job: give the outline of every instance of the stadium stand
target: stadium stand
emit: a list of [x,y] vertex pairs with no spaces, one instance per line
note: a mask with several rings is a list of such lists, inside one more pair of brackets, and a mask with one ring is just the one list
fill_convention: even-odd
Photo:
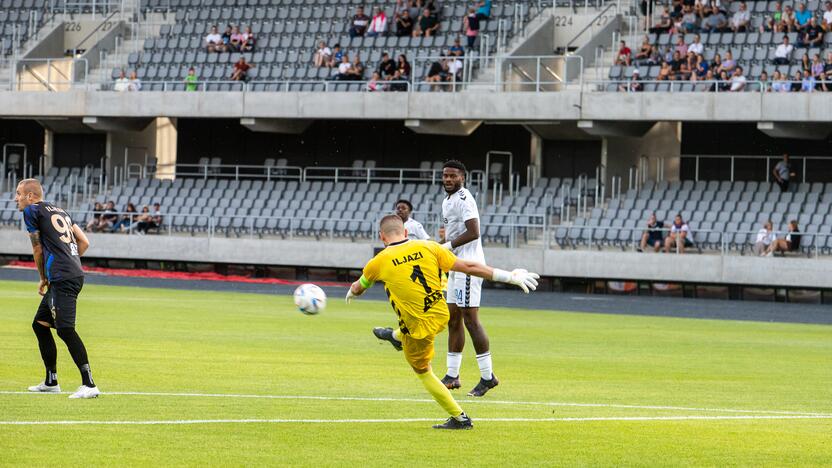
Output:
[[41,27],[45,19],[45,14],[48,4],[47,0],[1,0],[0,5],[0,58],[4,58],[10,55],[25,42],[37,29]]
[[[295,0],[276,2],[233,0],[171,1],[151,0],[143,5],[146,11],[162,11],[175,17],[175,24],[161,26],[159,37],[145,39],[142,50],[128,55],[127,74],[135,71],[139,80],[145,83],[143,90],[185,90],[184,78],[193,66],[200,82],[225,82],[212,85],[209,89],[224,90],[240,89],[229,82],[232,66],[242,54],[255,67],[248,73],[252,91],[278,90],[277,82],[296,82],[291,90],[324,90],[323,80],[332,80],[337,68],[313,66],[313,56],[321,40],[330,48],[338,44],[351,59],[358,55],[366,68],[357,81],[369,80],[385,52],[394,58],[403,55],[412,63],[414,77],[409,77],[422,82],[432,62],[441,54],[447,54],[457,37],[463,36],[463,19],[471,2],[460,0],[441,1],[436,11],[440,21],[438,33],[431,37],[396,36],[395,29],[396,2],[391,1],[366,3],[325,1],[308,2]],[[512,37],[516,21],[527,22],[531,17],[531,2],[503,3],[494,2],[489,19],[481,22],[479,43],[469,55],[490,54],[496,51],[498,34],[504,42]],[[218,26],[221,33],[227,24],[241,28],[250,27],[256,41],[253,52],[206,52],[205,38],[213,26]],[[351,36],[349,32],[350,19],[360,4],[369,15],[374,7],[382,8],[388,19],[387,33],[373,37]],[[353,83],[342,86],[338,90],[362,90],[362,85]],[[123,67],[114,67],[110,78],[116,80],[123,71]],[[173,81],[168,88],[160,82]],[[433,59],[416,61],[420,56]]]

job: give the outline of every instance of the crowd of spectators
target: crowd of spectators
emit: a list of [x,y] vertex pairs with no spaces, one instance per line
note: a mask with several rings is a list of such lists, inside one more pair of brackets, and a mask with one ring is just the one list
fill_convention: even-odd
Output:
[[255,50],[256,38],[250,27],[245,27],[242,33],[240,27],[229,24],[223,33],[219,35],[217,26],[212,26],[210,32],[205,36],[204,45],[207,52],[214,52],[218,53],[227,52],[252,52]]
[[146,204],[139,213],[133,203],[127,203],[123,212],[117,212],[114,201],[110,201],[105,204],[96,202],[91,216],[86,225],[86,231],[100,233],[123,233],[134,232],[140,235],[144,235],[151,231],[158,231],[162,225],[163,219],[160,203],[154,203],[152,209]]

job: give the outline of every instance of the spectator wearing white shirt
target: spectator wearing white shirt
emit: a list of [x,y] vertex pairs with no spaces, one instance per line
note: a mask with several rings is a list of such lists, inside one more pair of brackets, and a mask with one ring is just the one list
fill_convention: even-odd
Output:
[[758,256],[765,256],[769,251],[771,246],[777,239],[776,235],[773,230],[771,221],[766,221],[758,232],[756,238],[753,248],[754,254]]
[[387,27],[387,18],[385,13],[382,9],[378,7],[374,7],[374,13],[369,25],[366,35],[369,37],[379,36],[385,34]]
[[789,42],[788,36],[783,36],[783,42],[779,45],[778,45],[775,51],[775,57],[773,61],[774,65],[789,65],[791,56],[793,50],[793,46]]
[[825,4],[824,10],[822,18],[822,27],[824,31],[828,32],[832,31],[832,2],[828,1]]
[[218,32],[217,26],[212,26],[210,33],[205,37],[205,47],[208,52],[221,52],[225,51],[225,45],[222,39],[222,37]]
[[113,88],[114,91],[123,92],[128,90],[129,86],[129,81],[126,77],[125,71],[121,70],[119,78],[115,82]]
[[748,10],[747,5],[744,1],[740,3],[739,9],[735,12],[730,21],[731,27],[734,32],[745,32],[747,29],[751,18],[750,13]]
[[397,215],[403,220],[408,238],[420,240],[428,240],[430,237],[423,227],[421,223],[411,218],[413,207],[410,201],[405,199],[401,199],[396,202],[395,209]]
[[332,50],[328,47],[324,41],[320,41],[319,46],[313,57],[313,63],[316,68],[320,68],[329,65],[332,55]]
[[701,38],[699,34],[696,34],[692,43],[688,46],[687,51],[692,52],[697,55],[702,55],[704,51],[704,47],[701,42]]
[[681,214],[677,214],[674,219],[673,223],[670,227],[670,231],[665,240],[665,252],[669,254],[672,248],[676,249],[677,253],[684,254],[685,248],[693,246],[693,237],[688,224],[683,219]]
[[739,92],[744,91],[747,83],[747,79],[743,74],[743,67],[736,67],[730,81],[731,81],[730,91],[735,92]]
[[127,91],[140,91],[142,88],[142,84],[135,71],[131,72],[131,73],[127,89]]

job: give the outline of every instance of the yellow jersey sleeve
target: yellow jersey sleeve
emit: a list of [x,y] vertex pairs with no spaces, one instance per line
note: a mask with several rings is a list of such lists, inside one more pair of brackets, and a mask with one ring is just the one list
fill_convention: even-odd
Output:
[[359,279],[359,281],[364,288],[370,288],[379,278],[380,271],[378,257],[373,257],[365,266],[362,272],[362,275]]
[[449,250],[443,247],[439,244],[435,242],[431,242],[429,247],[436,258],[440,269],[444,272],[450,271],[458,258]]

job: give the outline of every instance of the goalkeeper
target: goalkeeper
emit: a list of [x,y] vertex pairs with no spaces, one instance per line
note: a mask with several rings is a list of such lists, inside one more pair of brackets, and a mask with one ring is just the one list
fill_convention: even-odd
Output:
[[380,222],[380,237],[386,248],[367,263],[359,280],[351,285],[346,298],[348,303],[355,297],[361,295],[377,281],[382,281],[390,303],[398,317],[399,325],[396,329],[388,328],[375,328],[373,332],[377,338],[390,342],[397,350],[403,350],[406,359],[435,400],[451,415],[445,423],[432,426],[437,429],[469,429],[473,427],[471,420],[463,411],[447,389],[431,370],[431,362],[434,355],[434,340],[436,335],[446,328],[449,318],[449,312],[441,287],[441,276],[449,270],[518,286],[526,293],[537,288],[538,275],[519,268],[510,272],[475,262],[459,259],[451,252],[435,242],[422,240],[409,240],[401,218],[396,215],[387,215]]

